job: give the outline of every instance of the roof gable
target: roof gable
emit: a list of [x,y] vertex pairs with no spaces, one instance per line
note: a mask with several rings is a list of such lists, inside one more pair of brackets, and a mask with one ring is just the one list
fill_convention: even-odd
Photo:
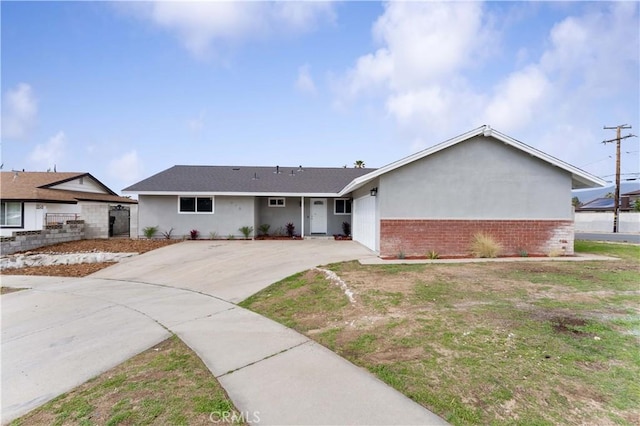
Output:
[[[97,201],[123,204],[126,203],[137,203],[135,200],[119,196],[89,173],[65,172],[29,172],[13,171],[0,173],[0,197],[4,200],[44,202],[73,203],[80,201]],[[87,179],[91,182],[90,191],[78,190],[79,185],[71,184],[80,179]]]
[[458,136],[389,164],[374,171],[368,174],[355,179],[341,191],[341,194],[345,194],[361,187],[377,177],[413,162],[429,156],[477,136],[491,137],[503,143],[539,159],[551,165],[559,168],[571,174],[572,180],[572,187],[575,189],[588,188],[607,185],[605,181],[592,175],[587,172],[582,170],[508,136],[493,129],[489,125],[484,125]]
[[117,194],[90,174],[91,173],[84,173],[63,179],[41,186],[41,188],[68,190],[83,192],[102,193],[112,195],[117,195]]

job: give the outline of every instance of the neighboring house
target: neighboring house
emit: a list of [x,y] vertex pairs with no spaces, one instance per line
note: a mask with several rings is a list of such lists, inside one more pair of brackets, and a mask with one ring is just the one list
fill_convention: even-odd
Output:
[[[41,230],[47,225],[63,223],[69,220],[84,220],[85,238],[106,238],[111,233],[128,235],[137,218],[136,200],[119,196],[89,173],[57,172],[34,172],[12,171],[0,173],[1,222],[0,223],[1,237],[11,236],[14,231],[34,231]],[[132,224],[130,220],[130,213],[135,217]],[[132,206],[134,211],[129,212]],[[133,232],[137,234],[137,229]]]
[[424,255],[432,249],[442,255],[467,255],[474,234],[481,232],[489,234],[503,244],[505,254],[547,254],[553,250],[573,254],[573,208],[571,204],[571,190],[606,185],[602,180],[492,129],[488,126],[483,126],[376,170],[369,169],[270,167],[175,166],[127,188],[122,192],[139,195],[139,228],[158,226],[163,230],[173,229],[177,236],[188,235],[190,229],[197,229],[205,238],[211,231],[222,237],[239,234],[238,227],[270,224],[273,231],[291,221],[304,236],[341,234],[341,222],[351,222],[353,239],[383,256]]
[[633,209],[635,204],[640,198],[640,190],[636,190],[636,191],[629,192],[622,194],[622,197],[623,201],[625,197],[627,197],[629,206]]
[[[601,197],[582,204],[576,208],[576,212],[614,212],[614,198],[606,197]],[[640,190],[626,193],[620,195],[619,211],[630,211],[634,210],[634,205],[636,201],[640,196]]]

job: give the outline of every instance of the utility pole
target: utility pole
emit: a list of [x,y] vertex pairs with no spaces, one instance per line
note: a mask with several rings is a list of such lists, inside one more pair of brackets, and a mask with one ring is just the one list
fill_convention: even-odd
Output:
[[625,124],[611,127],[604,126],[603,129],[616,129],[616,138],[603,141],[603,144],[614,142],[616,142],[616,176],[614,200],[614,207],[613,230],[614,234],[618,232],[619,213],[620,187],[620,162],[621,150],[620,148],[621,140],[636,136],[632,134],[629,134],[625,136],[621,136],[621,129],[631,129],[631,126]]

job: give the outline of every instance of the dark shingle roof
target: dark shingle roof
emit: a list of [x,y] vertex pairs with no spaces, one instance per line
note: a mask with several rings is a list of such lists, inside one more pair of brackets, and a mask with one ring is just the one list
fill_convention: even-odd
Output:
[[276,167],[226,166],[197,166],[177,165],[126,188],[122,191],[135,193],[146,192],[222,192],[245,193],[287,193],[298,194],[302,193],[313,194],[337,193],[355,178],[366,174],[376,169],[340,168],[319,168],[279,167],[280,173],[276,173]]

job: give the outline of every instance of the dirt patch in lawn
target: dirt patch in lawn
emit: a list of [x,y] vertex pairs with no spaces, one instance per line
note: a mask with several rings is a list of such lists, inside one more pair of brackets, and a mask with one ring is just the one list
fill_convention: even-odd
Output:
[[[318,289],[324,276],[314,271],[277,283],[240,304],[293,327],[357,364],[368,369],[382,380],[454,424],[638,424],[640,420],[640,389],[637,384],[640,368],[635,355],[640,339],[640,293],[637,286],[638,266],[636,258],[613,262],[568,262],[401,265],[361,265],[354,261],[329,266],[354,294],[355,303],[347,303],[344,289],[325,279],[325,290]],[[313,297],[322,291],[322,299]]]

